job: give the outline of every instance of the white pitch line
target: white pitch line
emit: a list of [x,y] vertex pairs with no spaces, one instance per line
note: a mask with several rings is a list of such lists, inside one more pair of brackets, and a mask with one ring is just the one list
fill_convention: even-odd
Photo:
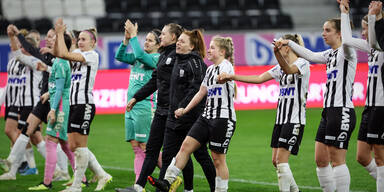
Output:
[[[229,180],[233,182],[242,183],[259,185],[270,186],[278,186],[278,183],[265,182],[261,181],[250,180],[235,178],[230,178]],[[112,166],[108,166],[102,165],[103,168],[115,170],[130,171],[132,171],[133,173],[134,169],[132,168],[125,168]],[[306,189],[317,190],[321,191],[321,187],[311,186],[299,186],[300,189]],[[205,179],[205,176],[195,174],[194,177],[202,179]],[[369,192],[367,191],[360,191],[350,190],[350,192]],[[153,172],[158,173],[159,173],[158,169]]]

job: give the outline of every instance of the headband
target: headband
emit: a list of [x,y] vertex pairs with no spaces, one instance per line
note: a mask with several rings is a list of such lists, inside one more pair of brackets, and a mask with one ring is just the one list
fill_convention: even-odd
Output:
[[95,40],[96,43],[96,39],[93,33],[87,30],[82,31],[85,32],[87,32],[91,37],[94,41]]

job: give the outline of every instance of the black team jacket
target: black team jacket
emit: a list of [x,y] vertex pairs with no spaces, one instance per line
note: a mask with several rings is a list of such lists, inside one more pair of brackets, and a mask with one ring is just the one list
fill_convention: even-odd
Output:
[[384,49],[384,18],[382,19],[381,19],[375,22],[375,31],[377,40],[381,49]]
[[168,115],[169,107],[169,96],[170,80],[172,71],[175,61],[176,53],[175,49],[177,44],[173,44],[162,48],[157,65],[157,68],[153,71],[151,79],[140,89],[134,94],[133,98],[138,102],[143,100],[152,94],[157,90],[157,101],[156,114],[167,116]]
[[206,73],[207,67],[200,55],[199,56],[198,52],[193,51],[188,54],[176,54],[176,61],[173,68],[171,78],[169,99],[170,101],[169,112],[167,120],[167,128],[172,128],[176,130],[187,129],[189,130],[193,124],[201,114],[203,110],[205,102],[205,98],[196,106],[190,111],[177,119],[175,118],[174,111],[180,108],[185,108],[199,90]]

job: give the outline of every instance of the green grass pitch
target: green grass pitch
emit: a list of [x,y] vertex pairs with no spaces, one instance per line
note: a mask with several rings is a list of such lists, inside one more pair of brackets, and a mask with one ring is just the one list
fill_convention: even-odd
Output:
[[[271,135],[275,117],[275,110],[256,110],[254,111],[237,111],[237,126],[229,148],[227,157],[227,161],[230,172],[229,191],[234,192],[267,192],[278,191],[277,178],[274,167],[271,162],[271,148],[269,147]],[[106,171],[110,173],[113,177],[113,182],[106,187],[105,191],[113,191],[117,187],[123,187],[132,185],[134,181],[133,162],[133,152],[129,143],[124,142],[124,126],[123,115],[97,115],[93,121],[89,141],[89,147],[93,152]],[[307,124],[305,128],[304,135],[298,157],[292,156],[289,162],[297,183],[302,191],[321,191],[316,176],[314,156],[314,140],[321,113],[321,109],[307,109]],[[347,154],[347,162],[351,175],[351,191],[356,192],[361,192],[365,191],[370,192],[376,191],[376,186],[375,182],[368,174],[363,167],[359,165],[355,159],[357,134],[363,108],[356,108],[357,120],[357,125],[352,136],[348,153]],[[23,176],[17,175],[17,181],[0,181],[0,191],[27,191],[27,188],[37,184],[43,180],[44,170],[44,162],[39,153],[35,150],[35,154],[39,175],[31,176]],[[209,188],[198,163],[194,162],[195,168],[194,191],[201,192],[209,191]],[[3,132],[0,136],[0,158],[6,158],[9,152],[9,141]],[[58,191],[63,189],[60,182],[53,182],[53,191]],[[92,184],[87,188],[82,191],[93,191],[97,184]],[[4,131],[4,119],[0,119],[1,130]],[[146,189],[153,192],[154,188],[147,184]],[[159,172],[156,168],[155,175]],[[181,186],[178,191],[183,191]],[[87,171],[88,177],[91,173]]]

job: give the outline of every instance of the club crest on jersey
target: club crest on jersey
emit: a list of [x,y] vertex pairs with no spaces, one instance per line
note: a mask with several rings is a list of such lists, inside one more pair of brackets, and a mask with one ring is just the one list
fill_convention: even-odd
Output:
[[165,63],[168,65],[171,63],[172,59],[171,57],[168,57]]
[[182,69],[180,69],[179,74],[180,77],[184,77],[184,70]]
[[216,88],[212,88],[208,90],[208,92],[207,96],[209,97],[210,96],[214,96],[218,95],[221,96],[222,94],[222,87],[214,87]]

